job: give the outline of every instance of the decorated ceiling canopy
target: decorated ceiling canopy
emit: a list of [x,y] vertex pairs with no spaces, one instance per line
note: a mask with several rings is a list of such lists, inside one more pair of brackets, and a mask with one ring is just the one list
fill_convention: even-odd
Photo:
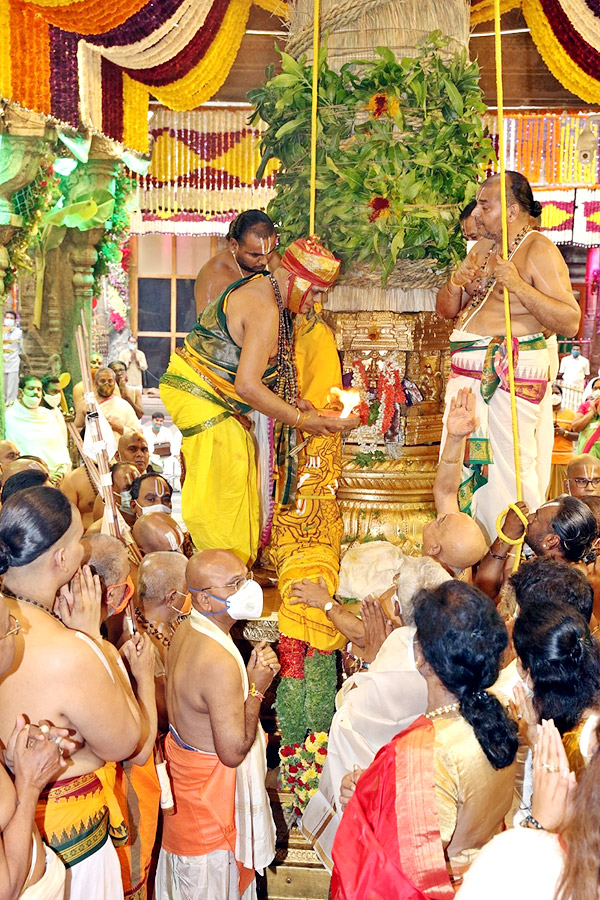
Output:
[[[153,96],[171,109],[190,110],[209,100],[224,83],[239,51],[253,0],[120,0],[116,4],[100,0],[39,0],[35,4],[26,0],[0,0],[0,96],[77,128],[90,128],[143,153],[148,150],[147,118],[149,98]],[[258,6],[282,17],[287,16],[286,0],[254,0]]]
[[[600,104],[600,3],[596,0],[501,0],[501,11],[505,13],[520,6],[538,51],[551,72],[564,87],[587,102]],[[471,24],[475,25],[490,20],[493,16],[493,0],[471,0]]]

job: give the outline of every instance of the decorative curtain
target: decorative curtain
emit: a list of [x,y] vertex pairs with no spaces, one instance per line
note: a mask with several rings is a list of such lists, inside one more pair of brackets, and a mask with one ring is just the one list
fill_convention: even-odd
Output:
[[[521,6],[523,14],[539,52],[550,71],[565,88],[590,103],[600,104],[600,5],[597,0],[501,0],[501,11],[505,12]],[[493,0],[471,0],[471,24],[475,25],[493,19]]]
[[[535,186],[588,187],[597,186],[600,182],[600,137],[597,138],[597,146],[593,163],[583,165],[579,162],[576,145],[587,119],[584,114],[547,114],[543,115],[519,115],[505,116],[506,165],[508,169],[519,171]],[[496,116],[486,115],[485,120],[497,152],[498,149],[497,122]],[[600,132],[600,128],[594,125],[594,134]],[[491,171],[499,171],[497,166]]]
[[134,232],[162,231],[179,234],[220,234],[226,231],[229,222],[243,209],[254,208],[265,209],[274,192],[276,161],[271,161],[261,182],[257,184],[255,177],[261,158],[259,143],[264,124],[248,125],[249,110],[219,108],[181,113],[158,110],[151,121],[151,133],[155,141],[152,163],[147,176],[138,176],[138,207],[140,211],[132,220],[131,227]]
[[[119,0],[110,4],[103,0],[36,0],[0,0],[0,96],[70,125],[92,129],[143,153],[148,151],[147,117],[150,94],[172,109],[189,111],[211,99],[226,80],[240,47],[253,0]],[[255,0],[263,8],[282,17],[288,13],[286,0]]]

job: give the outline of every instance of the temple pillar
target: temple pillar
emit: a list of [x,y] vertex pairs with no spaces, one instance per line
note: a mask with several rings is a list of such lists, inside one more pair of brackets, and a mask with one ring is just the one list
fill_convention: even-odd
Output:
[[[16,192],[27,186],[35,177],[41,159],[46,149],[46,123],[42,116],[30,111],[24,110],[7,103],[4,107],[4,129],[0,135],[0,296],[3,300],[5,293],[5,278],[11,264],[7,246],[16,229],[23,224],[23,217],[15,207],[14,198]],[[4,436],[4,382],[2,348],[0,343],[0,434]]]

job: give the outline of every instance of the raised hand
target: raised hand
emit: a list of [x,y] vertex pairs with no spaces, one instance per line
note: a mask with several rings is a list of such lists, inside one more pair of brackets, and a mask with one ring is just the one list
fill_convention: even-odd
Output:
[[81,570],[75,573],[68,586],[63,586],[60,590],[55,601],[54,609],[66,626],[72,629],[81,631],[96,639],[101,638],[100,631],[101,605],[102,591],[98,574],[93,576],[89,566],[84,566]]
[[248,677],[250,682],[255,684],[256,688],[260,693],[264,693],[271,683],[273,679],[280,669],[279,661],[275,652],[266,641],[261,641],[252,651],[247,668]]
[[379,602],[370,595],[361,601],[361,618],[364,628],[364,650],[361,655],[365,662],[372,662],[386,639],[391,633],[393,629],[393,623],[385,617],[383,610]]
[[454,437],[459,438],[467,437],[476,429],[479,423],[475,413],[476,403],[475,396],[470,388],[461,388],[451,400],[450,407],[447,419],[447,426],[448,434]]
[[339,803],[342,811],[343,812],[348,803],[355,791],[358,780],[364,770],[355,765],[352,771],[344,775],[341,782]]
[[568,761],[560,735],[552,720],[544,720],[538,727],[538,739],[534,753],[533,768],[533,784],[532,815],[547,831],[560,832],[568,819],[576,785],[575,774],[570,771]]

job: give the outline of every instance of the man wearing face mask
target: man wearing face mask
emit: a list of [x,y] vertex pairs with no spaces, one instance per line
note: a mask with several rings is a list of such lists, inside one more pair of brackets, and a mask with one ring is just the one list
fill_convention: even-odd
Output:
[[128,340],[128,344],[127,349],[122,351],[119,355],[119,360],[126,365],[127,373],[127,388],[133,392],[139,402],[141,402],[142,394],[142,380],[143,372],[147,371],[148,365],[144,352],[138,349],[137,339],[132,333]]
[[577,454],[590,454],[600,458],[600,378],[592,381],[592,388],[590,397],[579,405],[571,429],[578,434],[578,441],[576,450]]
[[578,436],[572,427],[576,413],[563,405],[563,391],[559,385],[555,383],[552,386],[552,406],[554,425],[554,438],[550,479],[546,496],[547,500],[554,499],[564,492],[564,482],[567,476],[567,468],[573,456],[574,450],[574,444],[577,440]]
[[266,691],[279,668],[276,653],[262,642],[253,650],[247,668],[229,635],[235,620],[258,617],[262,610],[262,590],[250,577],[245,565],[230,551],[216,550],[199,552],[188,563],[185,580],[193,601],[190,617],[175,631],[167,660],[167,705],[170,727],[165,746],[175,801],[176,815],[165,817],[155,893],[163,900],[194,900],[199,882],[207,886],[203,896],[228,898],[253,897],[254,870],[266,867],[273,859],[275,831],[265,786],[266,762],[264,734],[259,724],[260,707]]
[[180,553],[190,557],[192,551],[188,550],[189,544],[189,535],[185,535],[176,521],[170,516],[164,513],[157,512],[147,515],[143,515],[137,518],[132,529],[132,535],[140,551],[144,555],[160,551]]
[[42,379],[42,400],[40,406],[52,410],[60,427],[64,434],[65,440],[67,442],[67,431],[65,419],[61,407],[61,400],[62,396],[60,382],[58,377],[47,373]]
[[585,378],[589,376],[590,372],[589,360],[581,354],[581,345],[575,342],[572,346],[570,354],[563,357],[560,363],[559,375],[562,379],[562,384],[566,390],[564,400],[566,406],[575,410],[581,401],[585,383]]
[[[137,468],[132,464],[118,462],[111,465],[111,473],[113,492],[116,504],[127,525],[132,526],[136,518],[131,502],[131,485],[138,476]],[[93,509],[93,525],[86,530],[87,534],[100,533],[104,511],[104,503],[101,495],[97,495]]]
[[22,455],[38,455],[47,463],[53,483],[58,483],[72,468],[65,435],[55,414],[55,410],[42,407],[42,381],[36,376],[28,375],[22,377],[19,382],[18,398],[14,404],[6,410],[6,439],[16,445]]
[[164,477],[151,473],[147,473],[135,479],[130,486],[131,508],[136,518],[153,513],[164,513],[171,516],[172,508],[172,489]]
[[13,403],[17,397],[19,377],[20,359],[23,344],[21,328],[17,324],[17,318],[15,312],[10,309],[4,312],[3,329],[3,351],[4,373],[4,389],[5,401],[7,405]]
[[357,419],[325,418],[308,402],[299,398],[293,348],[292,314],[309,313],[337,279],[340,264],[330,251],[312,239],[294,241],[273,274],[256,274],[240,278],[202,312],[195,326],[171,358],[167,372],[161,378],[161,399],[183,436],[182,450],[186,465],[186,476],[182,491],[182,515],[196,547],[203,549],[230,546],[247,563],[256,559],[259,539],[259,500],[251,410],[255,410],[274,420],[273,438],[279,470],[277,503],[289,507],[295,494],[295,458],[290,451],[305,438],[299,435],[327,435],[357,427]]
[[135,430],[139,428],[138,420],[132,406],[115,393],[116,381],[114,371],[107,367],[102,367],[97,370],[94,380],[96,392],[98,399],[98,407],[112,428],[115,440],[118,444],[120,438],[128,429]]

